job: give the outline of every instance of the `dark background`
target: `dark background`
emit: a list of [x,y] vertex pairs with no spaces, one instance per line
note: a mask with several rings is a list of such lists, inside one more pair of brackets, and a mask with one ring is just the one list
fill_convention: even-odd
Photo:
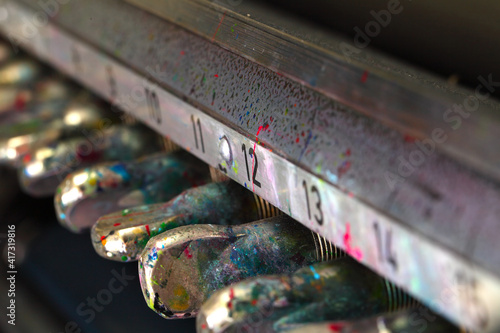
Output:
[[[165,320],[148,308],[139,285],[137,263],[121,263],[105,260],[95,253],[88,233],[79,235],[71,233],[57,223],[52,198],[40,199],[31,198],[20,191],[15,170],[0,167],[0,235],[0,251],[2,255],[0,277],[0,305],[1,309],[0,332],[75,333],[79,332],[92,333],[135,332],[161,333],[170,332],[195,332],[195,320]],[[16,326],[7,325],[5,319],[7,302],[6,265],[7,254],[5,250],[7,225],[16,225]],[[103,306],[100,312],[96,311],[93,320],[88,312],[82,316],[77,313],[77,308],[82,302],[87,304],[87,297],[95,298],[101,289],[108,289],[109,282],[113,277],[113,269],[121,276],[124,267],[127,276],[135,276],[122,291],[114,294],[109,304]],[[92,307],[85,305],[81,310],[88,311]],[[116,282],[114,288],[119,288],[123,284]],[[78,327],[67,324],[74,321]]]
[[[480,0],[475,1],[465,0],[401,0],[402,12],[396,15],[392,15],[390,24],[382,28],[380,33],[371,39],[369,46],[401,60],[432,72],[446,78],[454,75],[458,76],[459,83],[474,89],[478,84],[477,76],[481,75],[487,77],[491,72],[494,81],[500,82],[500,1]],[[286,11],[319,26],[339,33],[352,40],[356,34],[353,28],[358,27],[365,32],[365,25],[375,19],[369,11],[387,10],[389,0],[373,0],[367,1],[351,0],[257,0],[273,6],[280,10]],[[496,89],[494,96],[500,98],[500,90]]]

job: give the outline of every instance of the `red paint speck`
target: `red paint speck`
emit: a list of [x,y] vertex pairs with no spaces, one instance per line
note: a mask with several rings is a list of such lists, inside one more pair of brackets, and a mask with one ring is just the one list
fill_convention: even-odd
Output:
[[351,162],[349,161],[345,161],[338,169],[338,177],[339,179],[348,172],[351,166]]
[[201,325],[202,329],[206,329],[207,328],[206,324],[203,324]]
[[257,300],[253,299],[255,300],[252,300],[251,305],[254,306],[257,304]]
[[192,254],[190,254],[189,249],[186,247],[184,251],[184,254],[188,257],[186,258],[190,259],[192,258]]
[[180,53],[181,55],[185,55],[185,51],[181,51]]
[[219,77],[218,74],[215,74],[214,77],[218,78]]
[[329,327],[330,331],[335,332],[340,332],[343,327],[341,324],[331,324]]
[[368,77],[369,72],[368,71],[364,71],[364,72],[361,77],[361,82],[364,83],[365,83]]
[[306,136],[305,135],[304,131],[301,132],[302,137]]
[[81,144],[77,147],[76,151],[76,155],[77,157],[80,161],[91,162],[96,162],[100,160],[103,152],[96,149],[89,149],[86,144]]
[[233,300],[234,298],[234,292],[233,288],[230,288],[229,294],[230,300]]
[[24,109],[26,105],[26,101],[25,97],[21,94],[19,94],[16,98],[14,106],[17,111],[20,111]]
[[30,154],[26,154],[23,158],[23,162],[25,163],[29,163],[27,162],[31,161],[31,156]]
[[[269,126],[269,124],[266,124],[265,127],[261,126],[260,125],[256,134],[256,140],[255,138],[256,143],[254,143],[253,149],[254,153],[252,156],[252,175],[254,171],[254,158],[256,151],[256,146],[258,141],[259,143],[258,137],[262,129],[267,130]],[[255,191],[255,185],[252,181],[252,190]]]
[[348,222],[346,225],[346,232],[345,232],[343,241],[345,250],[347,253],[353,257],[358,260],[361,260],[363,255],[360,249],[356,247],[356,248],[351,247],[351,242],[352,238],[350,232],[350,225]]
[[346,156],[351,156],[351,152],[350,149],[347,149],[345,153]]
[[273,118],[274,117],[270,116],[270,122],[273,122]]
[[256,134],[256,141],[258,138],[258,136],[260,132],[263,128],[263,126],[259,126],[258,130]]
[[106,237],[107,236],[101,236],[101,241],[103,241]]
[[122,224],[120,223],[116,223],[112,226],[116,227]]
[[300,140],[298,136],[296,139],[296,143],[299,143]]
[[152,236],[150,234],[150,230],[148,225],[145,225],[145,228],[147,232],[148,236]]
[[404,141],[410,143],[412,143],[416,141],[416,138],[412,136],[406,134],[405,136],[404,134]]
[[294,108],[295,107],[298,105],[294,104]]
[[226,12],[224,12],[223,15],[220,20],[215,32],[214,33],[212,37],[212,42],[214,41],[218,31],[219,31],[221,25],[226,15]]
[[182,177],[186,179],[186,180],[190,182],[192,187],[196,187],[204,184],[203,182],[199,183],[198,184],[197,180],[191,177],[190,176],[187,171],[184,171],[182,175]]

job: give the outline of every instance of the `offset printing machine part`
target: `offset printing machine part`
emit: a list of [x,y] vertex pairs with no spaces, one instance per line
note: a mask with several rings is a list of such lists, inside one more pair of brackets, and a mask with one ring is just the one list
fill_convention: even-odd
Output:
[[[127,262],[137,260],[150,238],[174,228],[185,225],[204,224],[236,225],[259,220],[262,211],[260,203],[251,192],[232,181],[223,181],[190,188],[178,195],[168,202],[150,205],[142,205],[123,210],[107,215],[101,215],[92,228],[91,234],[93,246],[98,254],[107,259]],[[273,213],[268,213],[266,217],[271,217]]]
[[[344,285],[330,282],[341,276],[334,261],[305,267],[297,272],[279,272],[282,262],[266,267],[244,256],[253,251],[266,257],[273,241],[292,248],[301,244],[319,261],[334,259],[337,247],[313,231],[307,241],[287,243],[294,222],[268,239],[262,230],[250,238],[245,230],[258,227],[262,222],[230,226],[175,225],[169,232],[151,212],[159,207],[135,206],[144,203],[145,194],[126,196],[131,209],[122,211],[123,218],[140,216],[144,227],[129,231],[148,235],[135,241],[149,242],[139,261],[139,279],[148,305],[164,317],[190,318],[200,310],[197,332],[252,330],[274,332],[291,329],[301,333],[309,330],[395,332],[428,329],[443,331],[473,329],[478,332],[496,332],[500,325],[496,310],[500,294],[499,257],[491,253],[498,227],[495,208],[499,198],[497,153],[491,142],[495,142],[499,105],[494,98],[495,76],[478,76],[480,85],[468,91],[366,50],[367,58],[338,58],[342,40],[314,28],[251,1],[222,3],[218,1],[126,0],[164,19],[160,19],[116,0],[72,3],[38,29],[39,38],[19,38],[25,31],[26,15],[32,15],[34,0],[1,0],[0,29],[16,50],[20,45],[94,91],[120,107],[246,188],[260,195],[297,220],[339,245],[347,254],[383,275],[362,274],[364,278],[388,288],[364,311],[355,303],[372,292],[367,283],[354,289],[362,296],[337,301],[327,292],[339,287],[344,292]],[[117,293],[110,284],[92,299],[89,292],[66,288],[84,280],[96,268],[70,257],[76,253],[70,235],[46,223],[37,226],[35,212],[16,212],[15,205],[6,214],[10,239],[16,225],[18,262],[24,275],[18,285],[33,291],[32,300],[19,290],[18,310],[36,317],[27,303],[40,304],[47,300],[59,311],[41,311],[39,326],[20,325],[23,330],[107,331],[136,330],[146,312],[137,317],[137,302],[115,314],[111,303],[108,317],[98,315]],[[68,103],[64,89],[36,95],[37,83],[51,78],[50,70],[23,55],[0,49],[1,120],[7,163],[12,166],[29,165],[34,156],[50,157],[58,139],[78,140],[79,132],[94,128],[95,122],[68,131],[63,123],[61,134],[49,135],[55,126],[45,111],[61,109],[49,103]],[[25,170],[20,172],[23,189],[36,195],[52,195],[66,171],[57,167],[39,179]],[[250,106],[246,114],[255,121],[235,121],[240,111],[229,111],[238,104],[224,104],[223,88],[233,94],[247,90]],[[96,28],[81,20],[90,15],[97,26],[112,24],[114,30],[130,37],[129,44],[106,43],[113,35],[96,35]],[[127,286],[138,274],[127,265],[114,267],[111,278]],[[102,257],[100,248],[114,232],[123,233],[115,212],[113,230],[97,239],[94,230],[92,244]],[[145,87],[146,109],[137,104],[137,94],[124,103],[123,92]],[[326,102],[336,107],[315,112],[321,119],[306,120],[301,111]],[[192,320],[184,324],[157,323],[158,330],[193,331]],[[295,103],[284,111],[288,118],[273,110],[287,93]],[[221,262],[213,254],[220,250],[225,234],[232,245]],[[146,65],[164,51],[165,66],[153,70]],[[47,271],[43,266],[57,270],[68,262],[80,276],[62,280],[72,269]],[[255,326],[253,311],[265,309],[269,315]],[[239,275],[247,277],[275,272],[289,275],[256,277],[236,283]],[[303,256],[281,258],[299,265],[310,264]],[[429,314],[426,304],[461,327]],[[390,194],[380,186],[384,169],[386,183],[395,185]],[[157,144],[143,148],[129,147],[139,153],[159,150]],[[110,150],[111,160],[121,160],[126,151]],[[408,291],[425,305],[418,305],[390,280]],[[121,136],[118,146],[144,139]],[[443,129],[439,115],[445,110],[444,120],[456,133]],[[42,236],[62,243],[44,248]],[[125,251],[121,261],[134,260],[139,254]],[[158,44],[143,57],[141,44]],[[4,247],[4,261],[13,266],[10,252]],[[255,114],[260,98],[270,103]],[[83,163],[91,168],[99,158],[93,156]],[[398,305],[410,309],[395,315],[385,312],[398,310]],[[186,240],[179,249],[165,243]],[[137,46],[133,52],[123,52],[125,44]],[[354,274],[346,285],[355,284],[360,275]],[[45,127],[31,123],[40,115]],[[234,146],[242,148],[244,160],[240,160]],[[305,129],[293,136],[299,121]],[[332,160],[326,152],[330,150],[341,158]],[[203,77],[192,75],[205,65]],[[197,81],[188,95],[186,83]],[[274,78],[285,85],[280,88],[272,85]],[[88,221],[101,221],[98,211]],[[371,172],[371,183],[363,171],[367,167]],[[413,165],[417,155],[426,162]],[[239,264],[247,267],[234,276]],[[292,144],[282,138],[292,133]],[[195,280],[205,273],[214,277]],[[228,80],[231,70],[240,74]],[[163,33],[171,39],[156,40]],[[115,21],[126,15],[128,22]],[[173,73],[173,78],[165,76],[162,71]],[[341,308],[355,307],[343,314]],[[182,268],[174,259],[187,263]],[[47,258],[48,248],[56,251]],[[148,29],[148,38],[139,37]],[[13,329],[2,322],[0,328]],[[353,259],[339,259],[341,264]],[[281,127],[285,118],[288,128]]]
[[185,151],[177,151],[167,154],[163,153],[145,156],[137,160],[127,161],[121,157],[120,162],[110,163],[96,163],[86,168],[81,168],[66,177],[59,186],[54,197],[55,207],[60,223],[69,230],[75,232],[88,231],[100,217],[116,210],[121,210],[124,216],[127,209],[142,204],[150,204],[170,200],[183,191],[195,186],[203,185],[210,180],[208,168],[197,159]]

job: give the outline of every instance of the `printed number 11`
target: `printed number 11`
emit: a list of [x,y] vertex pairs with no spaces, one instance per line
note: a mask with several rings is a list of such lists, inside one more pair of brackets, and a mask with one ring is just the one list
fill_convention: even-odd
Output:
[[197,124],[199,132],[201,146],[202,152],[205,153],[203,137],[202,133],[202,129],[200,120],[198,117],[195,121],[195,118],[192,114],[191,116],[191,120],[193,128],[194,135],[196,148],[199,149],[198,138],[196,126]]

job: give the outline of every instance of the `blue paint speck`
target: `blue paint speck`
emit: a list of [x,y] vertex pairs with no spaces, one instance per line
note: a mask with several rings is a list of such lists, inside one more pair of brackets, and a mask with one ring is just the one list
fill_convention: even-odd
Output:
[[148,257],[149,261],[153,261],[157,260],[158,256],[158,254],[156,248],[153,248],[152,251],[152,255],[151,253]]
[[114,164],[111,168],[110,166],[110,170],[120,175],[124,181],[129,181],[131,177],[130,176],[125,168],[123,164],[119,164],[115,165]]
[[316,272],[313,266],[309,266],[314,275],[314,278],[318,280],[320,279],[320,275]]
[[338,176],[332,173],[328,170],[326,170],[326,174],[331,183],[337,184],[338,180]]

